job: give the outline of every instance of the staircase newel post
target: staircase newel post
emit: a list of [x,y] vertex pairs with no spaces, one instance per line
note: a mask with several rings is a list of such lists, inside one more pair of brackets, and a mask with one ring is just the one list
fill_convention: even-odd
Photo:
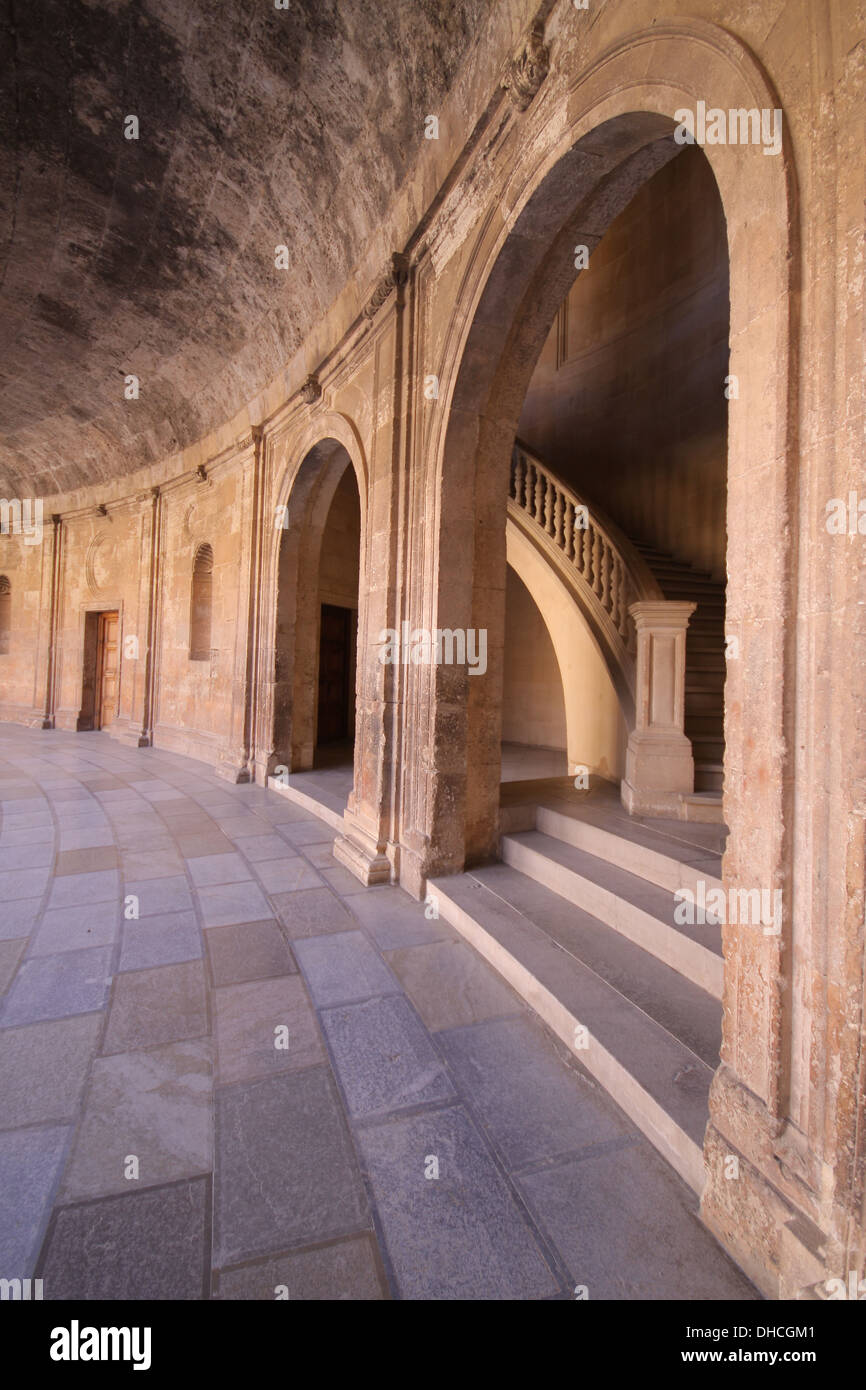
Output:
[[622,803],[630,813],[682,817],[683,799],[694,792],[694,765],[691,743],[684,733],[686,638],[689,619],[697,606],[693,602],[642,600],[629,606],[637,634],[635,726],[630,735],[626,756],[626,770],[621,789]]

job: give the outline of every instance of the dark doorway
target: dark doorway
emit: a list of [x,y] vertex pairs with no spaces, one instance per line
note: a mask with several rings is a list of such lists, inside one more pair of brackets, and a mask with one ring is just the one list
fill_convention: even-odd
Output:
[[350,700],[350,685],[353,668],[353,636],[355,620],[355,610],[323,603],[321,610],[317,731],[317,745],[345,741],[349,736]]
[[119,613],[115,611],[86,613],[85,620],[82,702],[77,722],[77,730],[82,731],[106,728],[116,721],[118,710],[120,667],[119,640]]

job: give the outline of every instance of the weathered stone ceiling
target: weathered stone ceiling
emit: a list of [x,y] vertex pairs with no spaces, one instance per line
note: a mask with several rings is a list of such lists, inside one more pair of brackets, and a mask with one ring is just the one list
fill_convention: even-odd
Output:
[[[0,163],[0,294],[0,495],[44,495],[117,476],[188,445],[231,416],[283,366],[340,289],[406,172],[423,137],[424,116],[443,95],[494,0],[292,0],[286,11],[259,0],[7,0],[3,21]],[[123,401],[124,375],[140,376],[140,400]],[[128,113],[139,116],[140,139],[125,140],[122,125]],[[291,270],[274,268],[274,246],[289,247]]]

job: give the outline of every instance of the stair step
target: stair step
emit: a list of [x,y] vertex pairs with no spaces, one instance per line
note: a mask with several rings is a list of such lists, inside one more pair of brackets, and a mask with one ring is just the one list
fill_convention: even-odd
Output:
[[691,740],[706,738],[712,739],[723,736],[723,720],[721,716],[702,713],[692,714],[687,708],[685,722],[685,734]]
[[[671,893],[685,887],[695,891],[699,880],[703,880],[709,888],[722,888],[721,871],[721,853],[679,837],[683,835],[682,826],[677,826],[678,836],[675,841],[654,826],[625,815],[622,829],[608,830],[599,824],[597,813],[590,808],[586,820],[572,805],[566,810],[538,805],[534,828],[542,833],[571,845]],[[675,845],[677,857],[671,851]]]
[[724,783],[722,767],[715,771],[715,765],[707,764],[700,765],[696,763],[694,775],[694,788],[696,792],[711,792],[722,793]]
[[530,831],[501,837],[501,853],[503,861],[606,924],[719,1000],[723,984],[723,963],[720,926],[678,925],[673,918],[677,904],[673,893],[592,854],[538,831]]
[[[443,915],[537,1012],[698,1194],[704,1183],[702,1143],[708,1116],[708,1095],[715,1062],[715,1042],[719,1011],[716,1001],[602,925],[562,904],[553,893],[501,864],[429,882]],[[646,1005],[661,1009],[665,1022],[651,1016]],[[681,1029],[701,1052],[676,1035],[671,1028]]]

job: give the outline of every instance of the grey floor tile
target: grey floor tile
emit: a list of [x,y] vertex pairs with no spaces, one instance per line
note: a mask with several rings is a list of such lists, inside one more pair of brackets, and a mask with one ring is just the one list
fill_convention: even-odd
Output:
[[347,1100],[350,1114],[355,1118],[367,1118],[428,1102],[451,1099],[455,1092],[427,1033],[403,995],[389,996],[327,1010],[321,1015],[322,1023]]
[[511,1020],[485,1023],[440,1034],[438,1038],[457,1084],[478,1117],[485,1124],[509,1169],[583,1149],[618,1138],[637,1140],[636,1132],[624,1121],[618,1110],[560,1055],[539,1024],[525,1017]]
[[[455,1105],[361,1130],[359,1141],[376,1200],[387,1248],[404,1299],[466,1300],[543,1299],[558,1293],[559,1286],[519,1205],[493,1161],[474,1124],[462,1108]],[[438,1177],[427,1177],[434,1158],[438,1165]]]
[[60,908],[45,912],[34,934],[31,948],[33,954],[47,955],[64,951],[111,944],[118,934],[121,920],[120,902],[100,902]]
[[0,1132],[0,1248],[4,1278],[31,1278],[50,1211],[51,1201],[66,1149],[69,1128],[52,1126]]
[[356,1231],[369,1222],[363,1186],[335,1089],[326,1067],[315,1067],[293,1073],[217,1091],[217,1159],[215,1188],[214,1259],[219,1266]]
[[208,1032],[208,1020],[203,961],[192,961],[120,974],[115,978],[102,1054],[125,1052],[202,1036]]
[[[288,859],[296,853],[283,837],[274,833],[259,833],[238,840],[238,848],[248,863],[252,864],[267,860],[278,859]],[[265,831],[270,827],[264,827]]]
[[291,854],[285,858],[266,860],[255,864],[254,869],[266,893],[287,893],[318,888],[323,885],[323,880],[315,870],[298,855]]
[[59,847],[62,852],[91,848],[114,846],[114,836],[111,827],[107,825],[101,824],[81,827],[64,827],[60,830]]
[[200,959],[202,953],[201,936],[194,911],[185,911],[160,914],[125,922],[123,928],[119,970],[124,972]]
[[356,930],[301,940],[295,944],[295,953],[306,978],[316,1004],[320,1007],[360,1000],[375,995],[400,991],[400,985],[381,957],[362,932]]
[[329,933],[345,932],[356,928],[356,922],[343,903],[329,889],[324,888],[272,895],[272,901],[280,920],[291,939],[297,940]]
[[119,876],[116,870],[104,870],[100,871],[70,874],[55,878],[47,905],[48,909],[57,909],[80,905],[111,901],[118,897],[120,887]]
[[431,1031],[479,1022],[489,1018],[522,1012],[523,1007],[518,998],[492,969],[467,945],[461,942],[443,941],[390,951],[387,960]]
[[291,843],[299,846],[317,843],[322,844],[332,844],[336,836],[335,830],[324,822],[316,819],[306,819],[279,823],[279,832]]
[[204,886],[228,884],[244,881],[252,877],[249,867],[240,854],[229,852],[187,859],[187,868],[196,886]]
[[4,1028],[47,1019],[94,1012],[105,1008],[111,977],[112,947],[97,947],[55,955],[31,958],[22,964],[0,1013],[0,1025]]
[[335,864],[334,867],[321,869],[322,878],[337,892],[343,896],[348,897],[366,893],[367,887],[343,866]]
[[219,1274],[216,1297],[222,1300],[275,1300],[277,1293],[291,1301],[375,1301],[389,1297],[373,1236],[361,1236],[254,1262]]
[[427,918],[425,904],[412,901],[400,888],[391,886],[370,889],[365,894],[352,897],[351,910],[372,936],[382,951],[423,944],[437,940],[458,940],[457,935],[443,918]]
[[7,903],[20,899],[41,898],[48,884],[50,871],[47,867],[37,867],[0,871],[0,901]]
[[54,861],[54,849],[51,841],[40,842],[0,847],[0,871],[28,869],[35,867],[50,867]]
[[206,944],[214,984],[218,986],[240,983],[293,973],[297,969],[292,955],[279,926],[273,918],[260,922],[250,922],[233,926],[208,929],[205,934]]
[[0,995],[4,994],[9,988],[28,940],[27,936],[5,940],[0,940]]
[[138,898],[139,918],[144,918],[163,914],[192,910],[193,902],[190,888],[185,875],[181,875],[131,881],[127,880],[124,887],[124,903],[131,894]]
[[289,1071],[295,1071],[325,1061],[326,1057],[315,1015],[310,1005],[301,979],[295,975],[220,988],[214,992],[215,1035],[217,1047],[217,1081],[223,1085]]
[[30,933],[33,928],[39,913],[40,899],[28,899],[4,903],[0,912],[0,940],[11,940]]
[[208,1259],[208,1232],[209,1182],[204,1177],[189,1181],[64,1208],[58,1211],[50,1229],[40,1270],[44,1283],[44,1297],[49,1300],[196,1300],[206,1297],[205,1270]]
[[518,1179],[532,1210],[559,1250],[575,1282],[587,1288],[589,1299],[666,1300],[749,1299],[755,1291],[697,1218],[696,1200],[645,1140],[635,1145],[571,1161]]
[[253,920],[262,920],[274,916],[266,899],[259,888],[252,881],[196,889],[205,928],[239,924]]
[[[213,1105],[211,1044],[207,1039],[174,1043],[147,1051],[122,1053],[96,1059],[72,1153],[62,1181],[59,1202],[140,1189],[210,1172],[213,1162]],[[129,1156],[138,1158],[138,1179],[127,1177]]]
[[0,1111],[0,1125],[5,1128],[65,1121],[75,1117],[87,1077],[90,1064],[95,1054],[102,1022],[101,1014],[89,1014],[51,1022],[44,1022],[0,1031],[0,1095],[4,1099]]

